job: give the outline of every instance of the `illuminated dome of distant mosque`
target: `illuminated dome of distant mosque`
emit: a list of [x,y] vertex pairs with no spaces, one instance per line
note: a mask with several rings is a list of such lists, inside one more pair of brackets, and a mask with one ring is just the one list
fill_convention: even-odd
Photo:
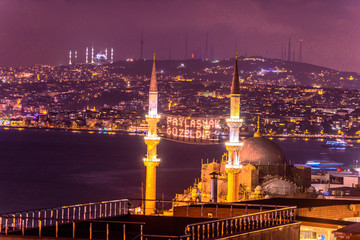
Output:
[[254,165],[268,165],[282,164],[286,163],[285,155],[281,148],[277,144],[270,140],[256,134],[255,137],[251,137],[243,141],[243,145],[240,151],[240,161],[244,163],[250,163]]
[[105,54],[101,52],[96,55],[96,59],[101,60],[107,60],[107,58],[106,54]]

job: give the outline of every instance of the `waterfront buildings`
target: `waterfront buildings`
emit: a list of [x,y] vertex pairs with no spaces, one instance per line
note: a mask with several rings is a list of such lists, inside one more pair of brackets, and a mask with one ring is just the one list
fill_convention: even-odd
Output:
[[[74,128],[78,129],[135,131],[146,128],[145,114],[149,91],[144,87],[150,80],[145,70],[151,67],[151,61],[125,61],[107,65],[73,64],[69,66],[51,66],[39,65],[26,67],[0,68],[0,125],[7,126],[65,128]],[[360,137],[360,113],[358,107],[359,91],[352,88],[342,90],[330,82],[341,83],[350,77],[350,73],[337,72],[306,65],[310,68],[303,72],[314,85],[303,83],[298,68],[283,62],[269,59],[247,58],[240,57],[238,61],[241,80],[241,116],[246,123],[241,126],[241,133],[249,136],[255,131],[257,116],[262,115],[261,122],[263,129],[263,134],[267,136],[294,136],[307,138],[315,136],[321,138],[332,136],[341,137]],[[200,117],[216,117],[225,116],[230,110],[230,85],[227,81],[233,72],[233,60],[213,61],[187,60],[189,61],[160,61],[158,71],[159,92],[158,107],[161,112],[171,116]],[[276,81],[290,75],[289,79],[296,79],[294,84],[284,84]],[[228,126],[223,118],[218,133],[228,133]],[[167,123],[160,120],[159,129],[160,133],[167,133]],[[264,64],[270,66],[277,65],[278,71],[263,68]],[[356,84],[356,76],[353,76],[345,82]],[[314,74],[305,74],[313,70]],[[261,74],[255,74],[259,70]]]

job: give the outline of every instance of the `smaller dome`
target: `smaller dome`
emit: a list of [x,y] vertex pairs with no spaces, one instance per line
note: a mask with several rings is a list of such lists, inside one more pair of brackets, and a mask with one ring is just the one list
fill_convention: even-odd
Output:
[[311,186],[306,190],[308,191],[306,192],[313,193],[317,190],[312,186]]
[[266,194],[277,195],[288,195],[294,193],[296,193],[296,186],[292,183],[288,181],[281,179],[275,178],[271,180],[270,180],[263,185],[264,192],[268,193]]
[[263,190],[261,186],[259,184],[255,189],[255,191],[262,191]]
[[216,172],[219,173],[220,169],[220,164],[216,162],[212,162],[208,164],[207,169],[209,172],[210,173]]

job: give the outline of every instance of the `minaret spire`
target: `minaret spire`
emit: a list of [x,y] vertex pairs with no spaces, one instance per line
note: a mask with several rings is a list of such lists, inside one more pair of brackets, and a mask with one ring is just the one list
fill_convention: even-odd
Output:
[[237,52],[235,56],[235,61],[233,77],[231,89],[231,94],[240,94],[239,76],[238,72],[237,54]]
[[156,195],[156,168],[159,164],[160,160],[157,156],[157,146],[160,142],[160,138],[157,134],[157,124],[161,116],[157,114],[158,98],[158,93],[156,77],[155,56],[154,53],[154,58],[150,83],[149,94],[149,108],[148,113],[146,116],[146,120],[148,123],[148,130],[147,134],[144,139],[147,146],[147,154],[144,160],[144,164],[146,167],[146,177],[145,210],[145,214],[147,215],[155,213],[156,209],[155,205]]
[[152,92],[156,92],[158,91],[157,86],[156,70],[155,59],[155,54],[154,52],[153,60],[153,64],[151,77],[150,82],[150,87],[149,91]]
[[242,167],[240,161],[240,157],[241,143],[239,137],[239,130],[241,126],[243,121],[240,117],[240,89],[238,69],[237,60],[237,53],[235,59],[234,71],[231,90],[230,111],[230,118],[226,119],[230,131],[229,136],[229,140],[226,144],[226,148],[228,151],[228,161],[226,165],[226,171],[228,174],[228,194],[227,198],[228,202],[234,202],[239,200],[239,181],[238,176]]

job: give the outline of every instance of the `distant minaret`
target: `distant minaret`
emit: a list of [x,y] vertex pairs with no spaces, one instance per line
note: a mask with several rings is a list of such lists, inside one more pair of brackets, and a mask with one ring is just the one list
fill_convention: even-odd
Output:
[[77,62],[77,50],[75,50],[75,58],[74,63],[76,66]]
[[228,161],[226,165],[226,171],[228,174],[228,194],[227,198],[228,202],[235,202],[239,200],[239,192],[238,175],[242,166],[240,162],[240,157],[241,143],[239,139],[239,129],[241,126],[243,121],[240,117],[240,87],[238,70],[237,57],[237,53],[235,59],[234,71],[231,89],[231,96],[230,117],[226,120],[230,130],[229,135],[229,140],[226,144],[226,148],[228,152]]
[[106,47],[105,51],[105,55],[107,60],[109,59],[108,56],[108,49]]
[[291,39],[289,36],[288,50],[288,56],[287,61],[291,61]]
[[[150,83],[149,94],[149,106],[148,113],[146,116],[146,120],[148,123],[148,130],[147,134],[144,138],[147,146],[147,154],[144,160],[144,164],[146,167],[146,177],[145,210],[145,214],[147,215],[155,213],[156,207],[155,209],[156,191],[156,168],[159,164],[160,160],[157,156],[157,146],[160,142],[160,138],[157,134],[157,124],[161,116],[157,114],[158,100],[158,92],[156,75],[155,58],[155,53],[154,56],[153,65]],[[154,200],[152,201],[146,201],[148,200]]]
[[186,32],[185,45],[185,51],[184,60],[187,60],[188,58],[188,36]]
[[88,53],[89,49],[90,48],[86,47],[86,64],[88,64],[89,63],[88,58]]
[[114,51],[113,50],[115,49],[111,48],[111,54],[110,63],[112,64],[114,61]]
[[299,61],[301,64],[303,60],[302,59],[302,47],[303,39],[300,39],[299,54]]
[[91,62],[93,65],[94,61],[94,48],[92,45],[91,59]]
[[205,41],[205,46],[204,55],[204,59],[208,59],[209,55],[208,57],[208,32],[206,32]]
[[142,27],[141,34],[140,49],[140,58],[142,61],[143,57],[143,46],[144,42],[143,37],[143,29]]
[[70,49],[69,56],[69,65],[72,65],[72,52]]

